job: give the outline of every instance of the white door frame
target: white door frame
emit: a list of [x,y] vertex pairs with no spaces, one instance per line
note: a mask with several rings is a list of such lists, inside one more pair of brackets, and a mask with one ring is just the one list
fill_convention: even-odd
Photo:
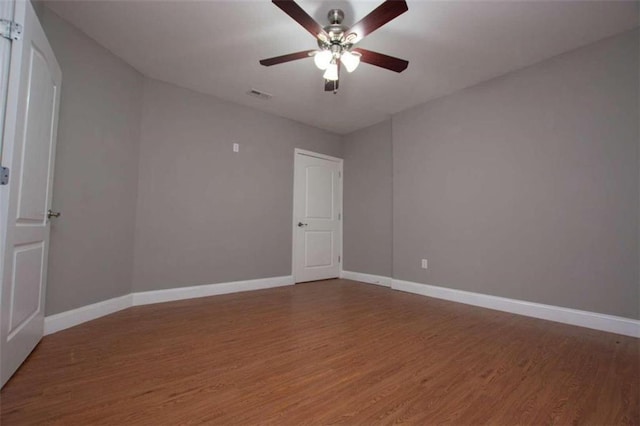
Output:
[[[3,65],[0,71],[0,166],[4,165],[4,154],[7,150],[6,143],[4,139],[4,126],[6,111],[9,80],[9,74],[11,59],[11,46],[12,42],[7,39],[0,39],[0,59]],[[4,270],[4,245],[6,231],[5,226],[8,213],[8,197],[9,185],[4,185],[0,187],[0,306],[2,306],[2,293]],[[15,0],[0,1],[0,19],[13,20],[14,16],[14,12]],[[0,354],[2,351],[1,347],[2,343],[0,338]],[[2,383],[0,379],[0,387],[2,387]]]
[[294,284],[297,284],[296,273],[296,240],[297,222],[295,214],[295,196],[297,192],[296,173],[298,165],[297,159],[299,154],[331,161],[339,163],[339,182],[338,186],[340,203],[341,204],[339,224],[339,254],[340,258],[339,267],[339,277],[342,276],[344,258],[343,253],[343,228],[344,216],[343,193],[343,170],[344,160],[339,158],[306,150],[298,148],[294,148],[294,162],[293,185],[292,208],[292,273]]
[[[4,122],[5,116],[9,82],[9,74],[11,59],[11,49],[12,41],[4,38],[0,38],[0,64],[2,64],[2,68],[0,70],[0,162],[3,162],[4,130]],[[15,0],[2,0],[0,3],[0,19],[3,19],[11,21],[14,19],[14,14]]]

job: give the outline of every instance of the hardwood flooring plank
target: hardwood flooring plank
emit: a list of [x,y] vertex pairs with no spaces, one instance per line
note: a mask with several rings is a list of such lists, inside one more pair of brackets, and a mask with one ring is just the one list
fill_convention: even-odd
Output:
[[400,292],[346,280],[331,280],[273,289],[135,307],[45,337],[18,372],[0,393],[0,424],[6,425],[62,424],[66,425],[259,424],[271,425],[474,424],[640,424],[640,339],[545,321]]

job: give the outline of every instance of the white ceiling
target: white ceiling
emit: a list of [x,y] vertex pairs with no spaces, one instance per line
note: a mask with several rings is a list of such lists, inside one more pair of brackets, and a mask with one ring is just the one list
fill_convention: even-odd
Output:
[[[310,58],[266,68],[258,64],[259,59],[315,48],[315,41],[304,29],[268,0],[238,1],[48,1],[49,7],[147,76],[262,110],[334,132],[347,133],[383,120],[392,114],[429,100],[629,29],[638,25],[638,1],[408,1],[409,11],[367,37],[359,45],[365,48],[409,60],[409,69],[399,74],[363,63],[353,74],[342,73],[339,94],[324,92],[322,74]],[[300,6],[324,26],[328,9],[339,7],[345,12],[345,24],[350,25],[364,17],[382,1],[332,1],[298,0]],[[252,88],[271,93],[273,98],[267,101],[248,96],[246,92]]]

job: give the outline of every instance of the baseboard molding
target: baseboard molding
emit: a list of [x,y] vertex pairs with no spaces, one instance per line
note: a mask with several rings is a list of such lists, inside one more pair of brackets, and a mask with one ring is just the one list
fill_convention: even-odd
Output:
[[388,277],[382,276],[363,273],[348,271],[341,271],[340,278],[342,278],[361,282],[378,285],[386,287],[391,287],[392,278]]
[[196,298],[240,292],[258,290],[290,285],[294,284],[293,276],[276,277],[197,286],[151,291],[133,293],[53,315],[44,318],[44,334],[48,335],[116,312],[134,306]]
[[512,299],[453,289],[393,279],[391,285],[392,289],[481,307],[547,320],[594,329],[634,337],[640,337],[640,320],[636,320],[622,317],[579,310]]
[[125,295],[71,310],[45,317],[44,322],[44,335],[48,335],[101,317],[107,315],[114,313],[132,306],[132,297],[130,293]]
[[132,293],[134,306],[172,301],[240,292],[258,290],[290,285],[294,284],[293,276],[283,276],[272,278],[249,280],[196,286]]
[[[348,271],[341,271],[341,278],[388,287],[400,291],[517,314],[547,320],[640,338],[640,321],[622,317],[524,301],[441,287],[393,279],[386,277]],[[285,286],[295,284],[292,275],[271,278],[250,280],[134,293],[125,295],[46,317],[44,323],[44,334],[48,335],[121,310],[134,306],[249,291]]]

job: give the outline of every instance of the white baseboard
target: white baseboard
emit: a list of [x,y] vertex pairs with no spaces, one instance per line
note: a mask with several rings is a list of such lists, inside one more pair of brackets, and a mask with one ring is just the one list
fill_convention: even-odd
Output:
[[290,285],[294,284],[293,276],[283,276],[272,278],[249,280],[196,286],[132,293],[134,306],[172,301],[217,295],[271,288]]
[[110,299],[53,315],[45,317],[44,322],[44,335],[48,335],[101,317],[107,315],[114,313],[132,306],[132,298],[130,293],[126,295]]
[[391,287],[392,278],[388,277],[382,276],[363,273],[348,271],[341,271],[340,278],[342,278],[361,282],[378,285],[386,287]]
[[188,287],[133,293],[46,317],[44,321],[44,334],[48,335],[121,310],[134,306],[172,301],[255,290],[265,289],[295,284],[292,275],[268,278]]
[[636,320],[622,317],[579,310],[500,297],[441,287],[393,279],[391,287],[396,290],[487,308],[547,320],[630,336],[635,337],[640,337],[640,320]]
[[[622,317],[524,301],[417,283],[393,279],[386,277],[347,271],[341,271],[341,278],[389,287],[393,289],[426,296],[537,318],[600,330],[640,338],[640,321]],[[294,284],[293,276],[283,276],[270,278],[152,291],[133,293],[46,317],[44,325],[44,334],[48,335],[121,310],[133,306],[256,290],[285,286]]]

